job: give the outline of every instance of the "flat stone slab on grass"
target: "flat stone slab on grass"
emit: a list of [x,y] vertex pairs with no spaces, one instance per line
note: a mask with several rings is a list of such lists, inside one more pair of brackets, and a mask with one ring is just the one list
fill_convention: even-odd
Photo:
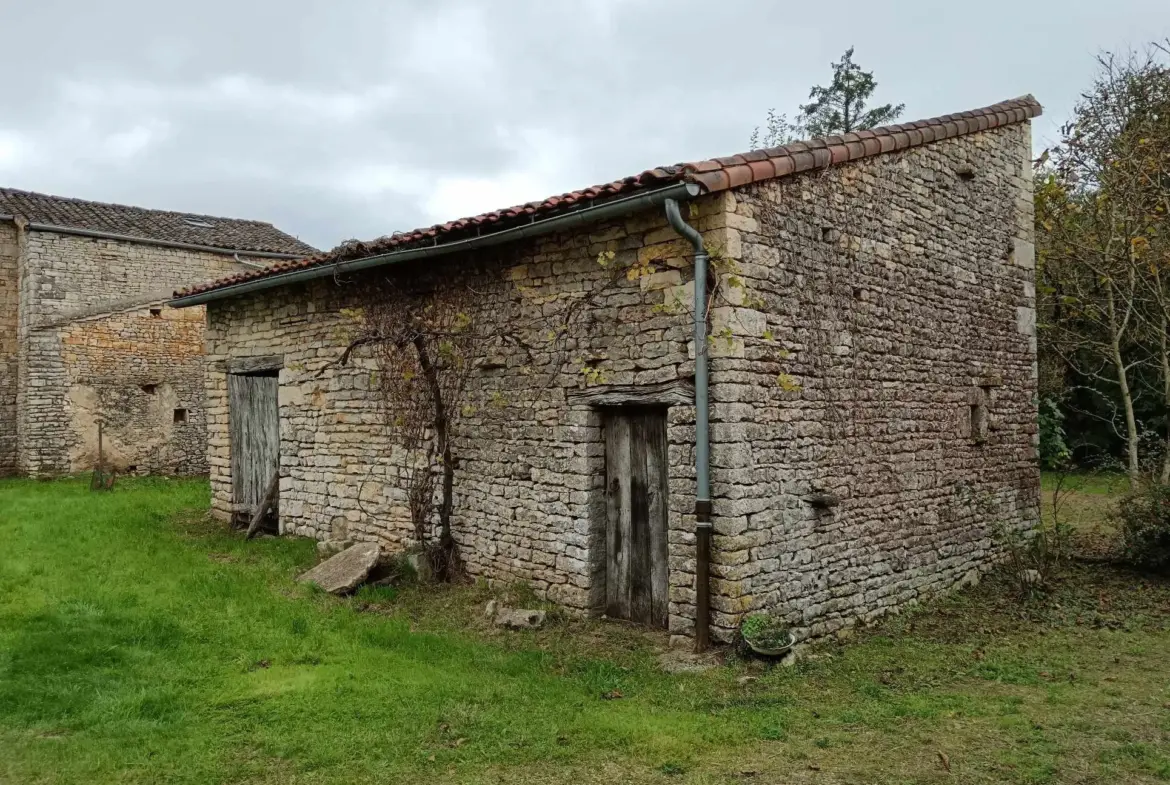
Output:
[[376,543],[365,542],[357,544],[331,557],[297,578],[297,582],[313,582],[329,593],[336,594],[344,594],[352,591],[362,584],[381,557],[381,547]]
[[546,618],[546,611],[540,610],[514,609],[504,608],[499,610],[495,618],[496,625],[515,630],[536,630],[542,627]]

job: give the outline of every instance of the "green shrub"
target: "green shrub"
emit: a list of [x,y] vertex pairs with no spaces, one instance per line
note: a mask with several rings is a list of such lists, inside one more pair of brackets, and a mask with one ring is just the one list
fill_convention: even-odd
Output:
[[1044,469],[1055,470],[1067,466],[1071,458],[1071,451],[1067,443],[1066,433],[1063,425],[1065,417],[1056,398],[1047,397],[1039,401],[1038,412],[1039,440],[1039,451],[1041,464]]
[[791,635],[788,627],[779,617],[766,613],[755,613],[747,617],[741,624],[741,634],[745,640],[769,648],[779,648],[792,643]]
[[1144,568],[1162,572],[1170,572],[1170,485],[1151,483],[1133,490],[1120,500],[1117,516],[1126,558],[1134,564]]
[[[1055,575],[1059,567],[1069,556],[1071,551],[1070,542],[1071,530],[1068,524],[1060,520],[1058,506],[1052,520],[1045,518],[1032,529],[1024,532],[997,523],[993,530],[993,540],[1003,547],[1007,555],[1005,566],[1006,575],[1018,585],[1022,597],[1028,598],[1043,592]],[[1059,500],[1059,487],[1054,493]]]

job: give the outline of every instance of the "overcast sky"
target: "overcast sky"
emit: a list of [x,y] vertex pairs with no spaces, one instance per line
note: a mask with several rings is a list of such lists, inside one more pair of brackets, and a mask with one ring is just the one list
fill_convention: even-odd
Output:
[[829,63],[854,44],[856,62],[876,73],[879,102],[905,102],[905,121],[974,108],[1032,92],[1046,108],[1034,127],[1037,150],[1052,138],[1094,70],[1093,54],[1170,35],[1170,3],[1165,0],[1017,0],[796,3],[773,0],[331,0],[202,0],[182,3],[163,0],[0,0],[0,72],[6,76],[0,106],[0,185],[69,196],[268,221],[320,248],[516,204],[672,163],[740,152],[769,107],[789,112],[805,99],[810,85],[829,81]]

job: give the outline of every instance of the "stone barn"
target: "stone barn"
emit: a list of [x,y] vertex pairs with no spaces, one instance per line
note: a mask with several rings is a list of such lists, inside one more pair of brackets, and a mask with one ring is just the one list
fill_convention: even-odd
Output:
[[92,202],[0,188],[0,475],[16,473],[45,476],[90,470],[97,464],[98,421],[104,421],[103,448],[108,464],[119,471],[194,474],[206,473],[206,437],[203,403],[204,319],[200,309],[177,311],[165,306],[174,288],[285,259],[300,257],[316,250],[265,223]]
[[762,609],[784,615],[800,638],[818,637],[978,577],[1002,554],[996,531],[1029,529],[1039,516],[1030,120],[1041,107],[1028,96],[964,113],[659,169],[537,202],[236,274],[176,293],[175,307],[207,306],[207,422],[214,512],[224,518],[253,511],[268,475],[279,473],[279,528],[284,534],[408,547],[420,536],[405,478],[420,458],[397,441],[404,421],[383,391],[401,370],[378,353],[387,334],[369,330],[372,314],[429,313],[451,295],[464,304],[453,322],[479,329],[460,397],[446,402],[451,425],[452,532],[468,572],[494,581],[525,581],[550,600],[580,612],[605,613],[667,628],[676,641],[730,640],[744,614]]

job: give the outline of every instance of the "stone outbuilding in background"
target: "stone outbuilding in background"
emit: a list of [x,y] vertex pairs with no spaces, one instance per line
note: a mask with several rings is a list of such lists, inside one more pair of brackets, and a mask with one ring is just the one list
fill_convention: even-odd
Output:
[[[454,535],[470,573],[497,581],[527,581],[544,597],[578,611],[624,616],[666,627],[682,641],[709,623],[713,638],[729,640],[746,613],[763,609],[783,615],[801,638],[824,635],[977,577],[1003,554],[996,529],[1027,530],[1039,517],[1030,120],[1041,108],[1029,97],[955,115],[649,171],[601,186],[290,262],[177,292],[175,306],[207,306],[209,463],[215,514],[239,515],[272,467],[279,466],[280,531],[325,540],[377,541],[388,551],[402,550],[415,539],[403,476],[414,458],[397,444],[377,393],[378,358],[360,349],[340,363],[372,290],[388,285],[424,298],[454,287],[471,294],[468,318],[501,340],[482,346],[456,443]],[[695,350],[710,355],[711,553],[709,584],[698,581],[696,471]],[[707,342],[693,342],[693,251],[663,215],[667,198],[675,200],[716,260]],[[586,312],[561,345],[556,333],[570,302]],[[710,615],[700,614],[702,588],[710,591]]]
[[40,476],[86,471],[97,464],[97,421],[105,421],[104,450],[109,465],[116,470],[173,474],[206,473],[206,433],[203,402],[204,315],[201,308],[181,312],[165,306],[174,288],[314,252],[313,248],[265,223],[92,202],[0,188],[0,475],[16,473]]

